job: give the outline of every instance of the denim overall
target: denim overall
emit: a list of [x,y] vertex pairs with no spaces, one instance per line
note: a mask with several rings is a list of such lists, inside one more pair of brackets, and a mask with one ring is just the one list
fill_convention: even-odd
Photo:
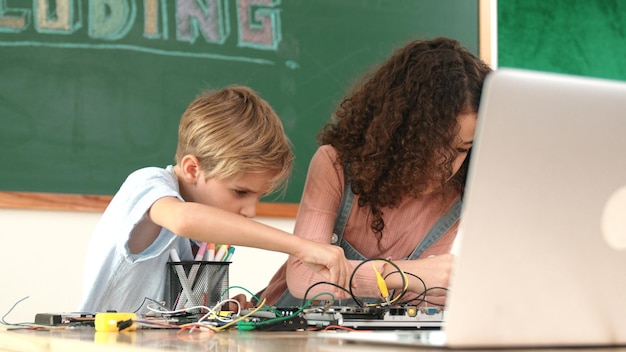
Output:
[[[346,258],[352,260],[365,260],[367,259],[343,238],[343,234],[352,206],[354,195],[349,185],[346,185],[335,223],[331,240],[331,244],[340,246],[343,248]],[[431,245],[450,229],[450,228],[460,217],[462,201],[458,199],[449,209],[447,213],[438,220],[429,231],[424,238],[407,258],[411,260],[416,259]],[[301,307],[304,299],[293,297],[287,289],[280,297],[273,306],[281,308]],[[340,301],[337,301],[335,305],[356,305],[353,299],[344,299]],[[363,302],[372,303],[381,301],[381,298],[376,297],[374,298],[358,298]]]

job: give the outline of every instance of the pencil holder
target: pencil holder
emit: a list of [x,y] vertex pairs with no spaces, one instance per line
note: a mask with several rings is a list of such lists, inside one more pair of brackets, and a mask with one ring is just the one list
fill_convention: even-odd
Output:
[[165,294],[165,303],[171,310],[188,309],[193,308],[191,312],[197,312],[201,310],[193,307],[205,306],[212,307],[222,300],[221,294],[229,287],[229,262],[189,261],[182,261],[180,262],[168,262],[168,271]]

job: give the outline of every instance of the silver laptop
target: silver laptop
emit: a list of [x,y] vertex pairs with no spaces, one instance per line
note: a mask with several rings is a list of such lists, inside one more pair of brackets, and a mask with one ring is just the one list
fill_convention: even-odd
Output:
[[327,332],[323,336],[392,344],[425,345],[455,348],[503,347],[600,346],[626,345],[626,82],[621,82],[512,69],[500,69],[491,74],[485,83],[459,233],[459,250],[450,285],[444,325],[441,331]]

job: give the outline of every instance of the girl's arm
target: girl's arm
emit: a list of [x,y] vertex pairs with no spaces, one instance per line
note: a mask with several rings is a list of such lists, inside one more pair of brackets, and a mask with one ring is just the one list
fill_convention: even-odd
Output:
[[[447,291],[440,289],[432,289],[438,287],[443,288],[447,288],[454,259],[454,255],[448,253],[423,259],[394,261],[393,263],[397,265],[402,271],[414,274],[421,278],[423,282],[413,276],[407,275],[409,285],[408,290],[415,293],[420,293],[424,291],[425,287],[430,288],[427,293],[430,296],[445,296]],[[389,288],[400,289],[402,286],[402,279],[400,275],[388,275],[398,269],[390,265],[385,265],[381,273],[383,277],[387,277],[386,282]]]
[[[294,231],[296,235],[320,243],[330,244],[335,220],[343,192],[343,171],[335,166],[335,153],[331,147],[325,146],[320,148],[311,161]],[[452,255],[446,254],[431,258],[397,261],[393,262],[403,270],[417,275],[425,282],[427,287],[447,287],[448,280],[453,259]],[[316,283],[325,280],[321,276],[310,270],[296,258],[289,258],[287,270],[287,283],[292,294],[296,297],[303,297],[309,288]],[[379,297],[379,289],[372,264],[367,263],[360,266],[353,279],[354,292],[357,296],[368,297]],[[393,266],[379,261],[374,263],[377,269],[385,279],[389,289],[402,289],[401,275],[387,275],[396,270]],[[408,275],[409,285],[408,290],[417,294],[424,292],[424,286],[420,280]],[[334,291],[327,285],[317,285],[308,292],[307,298],[322,292]],[[445,290],[428,291],[428,295],[445,295]],[[355,268],[363,262],[356,260],[350,260],[351,265]],[[348,294],[342,294],[338,297],[345,298]]]

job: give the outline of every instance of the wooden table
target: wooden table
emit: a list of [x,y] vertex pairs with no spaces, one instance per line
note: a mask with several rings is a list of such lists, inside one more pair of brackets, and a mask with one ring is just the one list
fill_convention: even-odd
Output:
[[[85,352],[118,351],[185,351],[189,352],[252,351],[259,352],[272,351],[276,352],[287,351],[293,352],[306,351],[374,351],[381,350],[381,346],[370,346],[362,344],[347,343],[317,336],[317,332],[313,331],[280,332],[262,331],[243,331],[231,330],[214,333],[206,332],[193,332],[164,329],[143,329],[127,332],[97,332],[92,328],[83,327],[74,329],[41,331],[29,330],[0,331],[0,351],[23,352]],[[393,348],[385,347],[384,351],[406,351],[406,348]]]
[[[28,330],[0,331],[0,351],[23,352],[95,352],[128,351],[176,351],[231,352],[252,351],[256,352],[307,351],[329,352],[342,351],[366,352],[371,351],[402,351],[417,350],[426,352],[443,350],[420,347],[413,348],[343,342],[335,339],[322,337],[315,331],[275,332],[230,330],[216,333],[204,332],[193,332],[164,329],[143,329],[127,332],[97,332],[92,328],[83,327],[73,329],[44,331]],[[626,348],[610,348],[592,349],[572,348],[572,349],[554,349],[559,352],[626,352]],[[514,352],[510,348],[507,352]]]

